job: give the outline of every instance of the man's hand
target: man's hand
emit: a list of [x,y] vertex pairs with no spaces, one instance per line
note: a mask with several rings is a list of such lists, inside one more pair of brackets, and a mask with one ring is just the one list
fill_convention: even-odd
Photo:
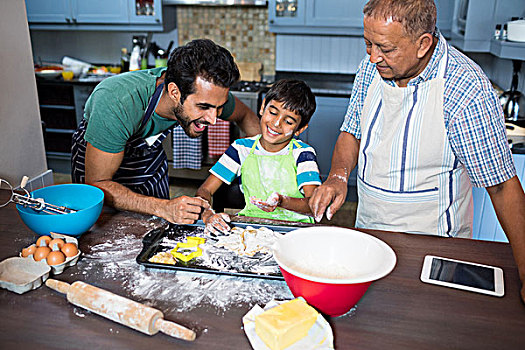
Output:
[[198,220],[202,211],[210,208],[208,201],[198,197],[181,196],[167,201],[157,208],[157,213],[155,214],[173,223],[182,224],[191,224]]
[[309,205],[316,221],[317,222],[321,221],[322,217],[326,213],[327,220],[331,220],[333,216],[341,207],[346,199],[347,189],[347,177],[336,174],[331,174],[323,184],[314,190],[314,192],[309,201]]

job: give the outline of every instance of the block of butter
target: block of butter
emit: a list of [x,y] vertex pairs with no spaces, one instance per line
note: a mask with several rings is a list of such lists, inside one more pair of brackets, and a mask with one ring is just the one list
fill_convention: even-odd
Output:
[[312,307],[307,304],[303,298],[298,298],[274,307],[260,314],[255,317],[255,332],[271,350],[284,349],[301,339],[305,337],[310,329],[316,321],[319,313]]

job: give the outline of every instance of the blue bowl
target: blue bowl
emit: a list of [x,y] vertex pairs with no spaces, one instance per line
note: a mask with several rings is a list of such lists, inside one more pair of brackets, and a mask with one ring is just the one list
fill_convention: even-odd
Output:
[[36,211],[28,207],[24,207],[18,204],[16,206],[19,214],[24,223],[32,230],[40,235],[48,235],[52,232],[78,237],[88,230],[97,220],[100,215],[102,209],[104,197],[103,191],[96,187],[90,185],[80,184],[62,184],[42,188],[31,192],[32,198],[43,198],[46,203],[67,207],[71,209],[77,210],[77,212],[65,214],[58,214],[54,215]]

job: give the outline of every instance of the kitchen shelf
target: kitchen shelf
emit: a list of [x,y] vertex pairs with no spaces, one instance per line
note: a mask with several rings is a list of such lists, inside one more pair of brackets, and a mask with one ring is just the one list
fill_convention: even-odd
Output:
[[55,158],[66,159],[69,161],[70,161],[71,155],[70,153],[62,152],[57,152],[49,151],[45,153],[47,154],[45,155]]
[[44,104],[40,104],[40,107],[43,108],[58,109],[71,110],[75,110],[75,108],[74,106],[56,105]]
[[70,129],[66,129],[50,128],[46,128],[46,132],[61,133],[69,134],[73,134],[75,131],[76,130]]
[[53,170],[55,173],[59,173],[68,174],[71,172],[71,154],[62,152],[54,152],[46,151],[46,157],[48,168]]
[[40,105],[40,114],[44,131],[44,141],[48,166],[51,169],[56,172],[70,173],[71,152],[70,154],[72,136],[76,129],[78,124],[83,117],[83,113],[86,101],[96,84],[78,84],[74,82],[66,82],[59,80],[53,80],[37,79],[37,87]]
[[490,53],[493,55],[503,59],[525,60],[525,42],[516,42],[497,40],[493,39],[490,43]]

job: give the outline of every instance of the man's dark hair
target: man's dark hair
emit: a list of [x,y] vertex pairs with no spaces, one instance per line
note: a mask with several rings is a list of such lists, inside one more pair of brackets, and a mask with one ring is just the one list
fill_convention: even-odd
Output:
[[308,124],[316,108],[316,104],[315,97],[310,88],[304,81],[288,79],[283,79],[274,83],[266,95],[265,99],[264,108],[273,100],[283,103],[283,107],[301,116],[301,121],[298,128],[301,128]]
[[216,44],[212,41],[208,39],[197,39],[175,49],[169,59],[165,76],[165,86],[174,81],[180,91],[182,104],[188,96],[195,92],[195,81],[198,76],[205,80],[221,87],[229,88],[239,80],[240,74],[232,56],[228,50]]

